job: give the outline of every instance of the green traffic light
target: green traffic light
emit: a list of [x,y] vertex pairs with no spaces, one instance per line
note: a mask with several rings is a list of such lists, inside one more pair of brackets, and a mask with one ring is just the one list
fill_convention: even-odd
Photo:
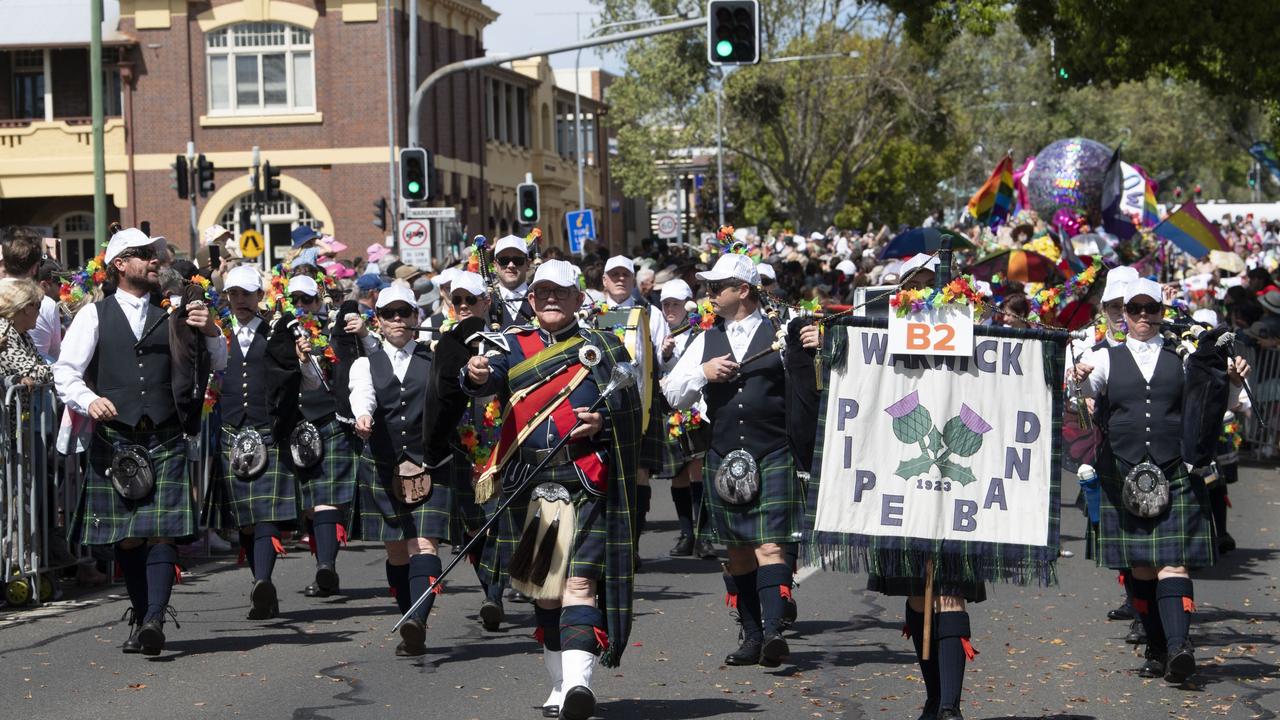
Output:
[[408,193],[415,195],[419,193],[421,186],[419,182],[415,181],[410,181],[407,185]]
[[523,209],[523,214],[526,219],[531,219],[534,214],[534,210],[527,207]]
[[718,56],[722,58],[727,58],[733,53],[733,44],[727,40],[721,40],[716,44],[715,49]]
[[1064,80],[1069,78],[1069,74],[1068,70],[1064,67],[1060,67],[1058,70],[1058,76]]

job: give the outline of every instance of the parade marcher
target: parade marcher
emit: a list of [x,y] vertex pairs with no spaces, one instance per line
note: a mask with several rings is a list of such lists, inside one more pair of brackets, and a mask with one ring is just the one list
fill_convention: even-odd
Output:
[[494,248],[494,263],[496,267],[499,286],[497,299],[502,315],[502,329],[515,325],[522,326],[530,324],[533,314],[527,297],[529,288],[526,281],[529,264],[529,249],[526,240],[511,234],[498,240]]
[[[355,431],[366,442],[359,463],[359,513],[357,537],[384,543],[387,554],[387,578],[403,614],[426,590],[443,569],[438,553],[440,543],[449,537],[452,495],[448,482],[433,482],[422,435],[423,414],[437,410],[427,406],[431,366],[426,346],[414,340],[412,327],[417,321],[417,309],[410,289],[396,285],[381,291],[377,303],[378,326],[383,339],[382,350],[354,361],[350,375],[350,405],[356,418]],[[402,641],[395,651],[399,656],[419,656],[426,653],[425,632],[434,597],[428,597],[414,617],[400,627]]]
[[[167,315],[151,295],[157,288],[163,238],[151,238],[131,227],[113,234],[104,254],[107,279],[117,287],[114,295],[80,309],[68,330],[53,372],[59,397],[72,411],[95,420],[85,481],[72,523],[72,544],[113,545],[131,603],[133,630],[121,649],[127,653],[159,654],[164,645],[164,614],[168,610],[177,559],[174,541],[195,536],[197,523],[187,475],[185,425],[199,418],[199,403],[192,407],[187,399],[204,388],[188,386],[175,375],[174,337],[181,338],[179,322],[200,332],[211,370],[221,370],[226,362],[227,347],[210,310],[198,305]],[[124,473],[112,474],[113,463],[125,468],[127,462],[146,469],[127,480]]]
[[274,328],[258,313],[263,294],[261,273],[253,265],[240,265],[230,270],[224,278],[224,293],[232,313],[233,329],[219,402],[222,424],[220,462],[221,472],[214,474],[219,484],[216,504],[223,527],[237,527],[253,582],[248,620],[266,620],[278,616],[278,594],[272,580],[282,530],[295,524],[298,516],[297,489],[288,465],[288,437],[284,437],[285,417],[297,409],[299,390],[318,386],[319,381],[304,360],[310,344],[289,331],[286,317],[278,319]]
[[[1126,284],[1124,311],[1127,333],[1124,344],[1094,354],[1074,367],[1075,378],[1086,397],[1105,398],[1106,451],[1097,468],[1102,482],[1100,520],[1094,547],[1098,564],[1115,569],[1130,569],[1133,603],[1147,632],[1146,660],[1138,673],[1142,677],[1164,677],[1167,682],[1180,684],[1194,674],[1196,666],[1189,634],[1189,618],[1194,609],[1194,592],[1188,571],[1213,565],[1216,559],[1208,497],[1202,476],[1190,473],[1183,461],[1183,412],[1191,412],[1184,391],[1184,370],[1178,355],[1165,346],[1159,330],[1163,315],[1163,292],[1157,283],[1142,278]],[[1227,367],[1233,391],[1238,395],[1249,366],[1239,357]],[[1141,491],[1144,476],[1168,491],[1167,499],[1151,498]]]
[[903,263],[898,273],[901,283],[901,290],[919,290],[932,287],[940,261],[937,256],[921,253],[915,255]]
[[[494,463],[477,482],[478,499],[484,500],[487,483],[501,484],[504,495],[521,490],[499,523],[499,555],[515,587],[536,599],[537,637],[544,646],[544,662],[551,679],[552,691],[543,704],[543,716],[585,720],[594,713],[595,699],[590,683],[597,658],[605,667],[617,667],[630,634],[633,575],[631,512],[638,444],[641,436],[639,396],[629,388],[610,394],[598,412],[591,412],[616,365],[630,360],[615,334],[580,327],[575,315],[582,297],[567,261],[544,261],[535,274],[530,293],[539,326],[511,334],[511,353],[471,358],[462,376],[465,392],[474,396],[498,394],[507,406]],[[547,453],[578,423],[567,446],[547,461]],[[544,469],[534,477],[527,476],[545,459]]]
[[[727,488],[715,487],[703,497],[720,540],[727,546],[742,633],[740,647],[724,659],[726,664],[778,666],[790,653],[781,630],[793,576],[783,547],[800,539],[804,501],[788,414],[792,393],[805,384],[788,376],[792,373],[814,372],[812,363],[785,363],[785,356],[811,354],[819,345],[818,329],[802,320],[793,321],[785,335],[785,352],[758,353],[771,348],[779,331],[761,309],[758,272],[750,257],[732,252],[721,257],[710,271],[697,274],[707,284],[709,298],[719,318],[716,326],[694,339],[664,382],[664,396],[676,409],[690,409],[702,396],[711,422],[712,442],[704,463],[704,483],[712,483],[728,460],[740,467],[755,467],[755,491],[746,497],[733,496]],[[740,364],[749,357],[759,357],[748,366]]]
[[[1242,441],[1240,416],[1248,414],[1252,409],[1248,396],[1242,390],[1224,416],[1222,432],[1218,440],[1215,463],[1216,472],[1206,478],[1219,555],[1224,555],[1235,550],[1238,545],[1227,529],[1227,520],[1230,503],[1228,485],[1236,483],[1239,477],[1239,448]],[[1218,314],[1212,309],[1201,309],[1193,312],[1193,319],[1211,329],[1218,326]]]

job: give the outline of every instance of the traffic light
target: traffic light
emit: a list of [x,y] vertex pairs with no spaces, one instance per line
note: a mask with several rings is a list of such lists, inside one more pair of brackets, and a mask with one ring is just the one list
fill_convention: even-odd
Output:
[[373,225],[380,230],[386,230],[386,219],[387,203],[386,199],[380,197],[374,204],[374,214]]
[[215,186],[214,181],[214,175],[215,167],[213,163],[207,160],[203,154],[198,156],[196,165],[197,173],[197,186],[200,197],[206,197],[213,192]]
[[187,161],[185,155],[175,155],[175,162],[170,165],[171,170],[170,174],[172,179],[171,188],[175,189],[179,198],[184,200],[189,198],[189,173]]
[[708,4],[708,32],[707,39],[709,63],[713,65],[740,65],[755,64],[760,61],[760,10],[758,0],[711,0]]
[[1258,182],[1256,168],[1252,167],[1248,170],[1247,179],[1247,183],[1250,188],[1256,187]]
[[534,183],[523,183],[517,186],[517,213],[519,222],[530,225],[538,223],[540,216],[540,201],[539,186]]
[[430,165],[429,154],[424,148],[403,148],[400,152],[400,185],[402,198],[407,201],[424,201],[430,199]]
[[1065,66],[1061,66],[1057,68],[1057,78],[1064,81],[1069,80],[1070,76],[1069,70]]
[[262,186],[264,202],[274,202],[283,200],[283,194],[280,189],[280,170],[271,166],[269,162],[263,164],[263,182]]

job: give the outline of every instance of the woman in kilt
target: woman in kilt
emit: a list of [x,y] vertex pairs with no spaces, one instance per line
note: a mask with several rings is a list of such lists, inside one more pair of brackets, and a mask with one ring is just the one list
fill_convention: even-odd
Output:
[[[1188,472],[1182,453],[1184,398],[1184,368],[1177,354],[1165,346],[1158,330],[1163,316],[1162,289],[1151,280],[1137,279],[1126,285],[1124,312],[1129,331],[1124,344],[1090,356],[1090,362],[1076,364],[1074,372],[1085,396],[1107,399],[1105,443],[1099,454],[1098,471],[1103,489],[1094,552],[1098,564],[1115,569],[1130,569],[1133,602],[1148,636],[1144,663],[1138,673],[1142,677],[1163,677],[1167,682],[1181,684],[1195,672],[1196,666],[1189,634],[1189,616],[1194,610],[1194,592],[1188,571],[1213,565],[1216,557],[1208,493],[1202,475]],[[1164,508],[1156,501],[1139,506],[1126,498],[1126,477],[1157,474],[1168,480],[1168,498]],[[1227,367],[1235,398],[1249,368],[1240,357]]]
[[[356,417],[355,432],[366,442],[359,463],[359,512],[354,535],[360,539],[384,542],[387,554],[387,578],[402,613],[424,594],[443,568],[438,554],[441,541],[449,537],[453,491],[443,474],[433,483],[422,432],[424,413],[438,411],[427,407],[429,381],[433,376],[427,347],[413,340],[418,313],[411,290],[402,286],[392,286],[381,291],[376,302],[378,326],[383,339],[382,349],[354,362],[351,369],[350,398],[352,412]],[[426,653],[425,632],[434,597],[428,597],[400,630],[402,641],[396,649],[397,656],[420,656]]]
[[[749,256],[733,253],[722,256],[711,271],[696,275],[708,284],[708,296],[719,319],[716,326],[694,339],[665,381],[663,391],[669,403],[677,409],[689,409],[703,396],[711,423],[711,446],[705,461],[704,482],[713,482],[726,456],[734,456],[736,468],[754,464],[759,483],[716,484],[704,499],[718,537],[727,547],[742,633],[740,647],[725,658],[726,664],[778,666],[790,653],[781,632],[793,573],[786,559],[785,546],[799,540],[804,508],[804,493],[797,471],[795,448],[790,438],[787,409],[793,403],[790,395],[806,384],[788,376],[795,372],[813,372],[812,363],[784,363],[784,353],[771,351],[780,347],[779,331],[762,311],[758,271]],[[820,341],[817,328],[798,318],[786,336],[785,355],[815,352]],[[749,365],[740,364],[749,357],[756,358]]]
[[[114,234],[104,255],[107,278],[117,286],[116,294],[79,310],[65,336],[53,371],[58,395],[71,411],[95,420],[84,487],[72,520],[71,543],[114,546],[132,608],[131,632],[121,649],[126,653],[159,654],[164,644],[163,624],[175,577],[175,540],[193,537],[197,527],[186,464],[187,448],[174,386],[169,330],[145,332],[165,322],[165,311],[150,298],[158,288],[159,259],[164,247],[162,238],[152,239],[132,227]],[[116,487],[109,472],[119,446],[138,446],[149,462],[155,486]],[[186,309],[186,325],[200,330],[214,371],[225,367],[227,348],[214,317],[203,305]]]

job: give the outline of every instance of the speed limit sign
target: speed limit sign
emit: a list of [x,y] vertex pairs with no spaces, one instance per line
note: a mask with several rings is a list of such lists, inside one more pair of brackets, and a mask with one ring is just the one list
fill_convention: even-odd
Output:
[[674,239],[679,237],[679,220],[676,214],[672,213],[663,213],[655,215],[655,223],[657,230],[657,237],[663,239]]

